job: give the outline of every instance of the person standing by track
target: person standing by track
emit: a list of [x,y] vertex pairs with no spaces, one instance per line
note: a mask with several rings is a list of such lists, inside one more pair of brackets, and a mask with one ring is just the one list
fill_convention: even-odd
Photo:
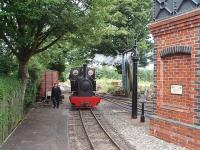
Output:
[[54,83],[54,86],[52,87],[51,98],[53,102],[53,108],[59,108],[59,103],[61,96],[61,90],[59,86],[58,87],[58,83]]

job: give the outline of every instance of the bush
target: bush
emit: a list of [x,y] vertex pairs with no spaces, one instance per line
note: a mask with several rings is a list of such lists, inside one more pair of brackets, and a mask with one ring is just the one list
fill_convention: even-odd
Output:
[[96,78],[99,79],[103,78],[112,79],[121,79],[121,75],[119,74],[118,73],[116,68],[107,66],[103,66],[102,68],[96,68]]
[[151,82],[153,81],[153,70],[141,69],[139,69],[138,72],[138,80],[141,81],[145,81],[148,82],[146,81]]
[[98,79],[97,82],[97,91],[101,93],[112,93],[120,89],[119,88],[119,87],[114,86],[112,83],[114,80],[113,79],[101,78],[103,79]]
[[[119,90],[120,89],[112,85],[112,81],[117,79],[121,79],[121,75],[117,73],[117,71],[113,68],[103,66],[105,67],[99,68],[96,69],[97,87],[98,85],[100,89],[99,92],[106,93],[111,93],[111,92]],[[144,93],[146,90],[150,90],[153,83],[153,72],[152,70],[142,69],[138,69],[138,94]]]
[[147,91],[152,91],[153,87],[153,83],[152,82],[144,81],[140,81],[138,84],[138,93],[139,95],[143,94]]

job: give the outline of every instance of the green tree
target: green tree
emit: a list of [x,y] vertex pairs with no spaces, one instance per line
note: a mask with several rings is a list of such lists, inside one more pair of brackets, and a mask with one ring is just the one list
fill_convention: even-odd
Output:
[[133,45],[135,40],[137,41],[138,45],[139,54],[141,62],[145,65],[146,63],[144,57],[144,55],[150,51],[151,50],[151,46],[149,42],[147,41],[148,37],[148,33],[147,24],[148,24],[150,20],[151,10],[151,0],[113,0],[111,5],[107,8],[108,13],[109,11],[109,15],[107,18],[107,26],[104,30],[104,34],[102,38],[100,43],[93,45],[93,52],[108,55],[116,55],[121,53],[128,49],[132,48]]
[[48,69],[55,70],[57,70],[59,72],[59,76],[61,77],[63,72],[64,72],[66,67],[65,63],[66,57],[65,59],[66,55],[66,49],[63,47],[59,45],[61,44],[57,44],[53,45],[48,51],[45,51],[36,56],[37,61],[41,64],[43,64],[44,67]]
[[75,39],[78,41],[82,40],[83,42],[84,33],[90,31],[90,32],[85,35],[92,36],[97,30],[94,25],[97,25],[97,20],[101,25],[102,16],[100,16],[104,13],[104,9],[100,9],[105,5],[105,0],[93,0],[89,1],[69,0],[0,0],[0,38],[13,54],[17,57],[19,64],[19,74],[22,80],[23,85],[24,89],[24,94],[29,76],[28,71],[28,63],[30,59],[33,55],[37,54],[46,50],[63,38],[68,39]]
[[12,53],[10,53],[10,52],[7,48],[0,39],[0,75],[4,74],[5,75],[10,75],[14,73],[15,73],[16,69],[18,66],[16,64],[16,60]]

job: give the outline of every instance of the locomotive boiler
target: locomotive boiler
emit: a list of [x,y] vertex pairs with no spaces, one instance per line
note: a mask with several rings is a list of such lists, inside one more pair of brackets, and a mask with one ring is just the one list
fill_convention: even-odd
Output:
[[72,68],[70,72],[70,76],[69,76],[71,87],[71,96],[69,97],[70,103],[78,108],[91,108],[95,107],[99,102],[100,104],[100,97],[96,96],[95,92],[96,90],[95,71],[95,70],[96,69],[87,67],[87,65],[83,65],[83,67]]

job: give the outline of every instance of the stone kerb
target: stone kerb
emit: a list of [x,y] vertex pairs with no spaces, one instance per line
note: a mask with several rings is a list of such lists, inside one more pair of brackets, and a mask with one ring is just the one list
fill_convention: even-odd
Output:
[[193,11],[163,20],[152,23],[149,26],[151,32],[155,40],[154,59],[155,63],[154,74],[155,91],[156,111],[155,116],[151,116],[150,127],[150,134],[151,134],[161,139],[195,150],[200,148],[200,9],[195,9]]

